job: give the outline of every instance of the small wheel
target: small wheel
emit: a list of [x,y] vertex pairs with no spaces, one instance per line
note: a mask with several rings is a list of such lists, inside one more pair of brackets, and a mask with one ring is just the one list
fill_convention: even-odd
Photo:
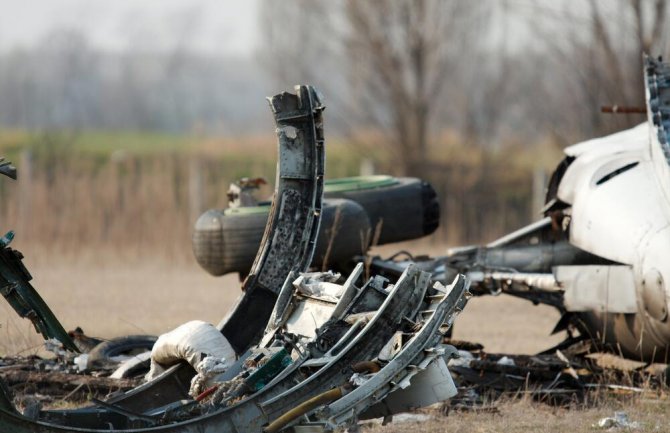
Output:
[[131,356],[143,352],[151,350],[157,339],[157,336],[147,335],[129,335],[108,340],[101,343],[94,347],[88,354],[88,364],[93,367],[101,367],[116,361],[111,358],[118,356],[126,355]]

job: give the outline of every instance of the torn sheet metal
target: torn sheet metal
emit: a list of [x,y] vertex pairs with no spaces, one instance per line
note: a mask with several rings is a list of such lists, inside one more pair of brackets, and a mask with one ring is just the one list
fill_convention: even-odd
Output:
[[[268,99],[276,122],[280,162],[275,185],[276,189],[264,236],[253,266],[243,286],[243,293],[234,308],[219,326],[239,355],[258,341],[267,323],[280,289],[290,271],[306,272],[312,258],[319,227],[322,202],[325,157],[322,112],[324,108],[315,89],[310,86],[296,86],[296,94],[282,93]],[[286,134],[288,129],[295,130],[295,134]]]
[[[457,350],[452,347],[440,347],[439,345],[444,335],[439,331],[445,322],[451,323],[460,310],[464,307],[466,301],[465,296],[468,287],[463,276],[458,278],[452,286],[452,290],[435,306],[421,328],[392,360],[363,384],[335,402],[328,405],[319,411],[316,416],[321,421],[327,423],[330,428],[345,424],[358,416],[361,409],[370,407],[394,391],[410,386],[411,378],[420,371],[425,369],[438,357],[451,357]],[[392,406],[385,406],[390,411]]]
[[406,388],[399,389],[391,393],[385,398],[362,413],[360,419],[382,418],[428,406],[445,401],[455,396],[458,392],[448,368],[444,357],[438,357],[423,370],[419,371],[411,380],[411,385]]
[[[239,355],[256,343],[261,336],[274,305],[278,293],[284,280],[291,270],[298,272],[306,271],[312,257],[320,220],[324,167],[323,107],[315,90],[309,86],[296,86],[296,94],[283,93],[271,99],[271,106],[278,129],[295,128],[295,136],[278,131],[278,145],[282,160],[277,175],[275,198],[262,244],[250,274],[243,286],[243,294],[227,318],[222,321],[219,328]],[[127,393],[113,398],[104,404],[87,410],[64,414],[51,413],[46,416],[45,421],[61,422],[65,417],[79,427],[90,428],[97,423],[108,427],[104,420],[132,419],[132,423],[142,424],[147,419],[142,417],[127,418],[128,411],[135,413],[150,411],[188,397],[188,384],[195,371],[178,364],[154,380]],[[29,425],[22,427],[15,425],[8,429],[13,431],[34,430]]]
[[[374,358],[402,322],[403,318],[421,304],[428,284],[428,275],[413,267],[408,269],[392,288],[380,306],[376,307],[374,317],[344,344],[336,344],[322,356],[327,359],[326,363],[306,379],[268,399],[264,399],[260,405],[262,412],[258,421],[262,423],[244,430],[250,432],[256,431],[264,425],[281,416],[294,407],[336,386],[346,383],[351,375],[350,366],[358,362],[370,360]],[[354,300],[349,308],[349,312],[356,310],[356,305],[366,305],[363,297],[367,292],[374,294],[377,289],[368,285],[368,289],[362,293],[360,297]],[[280,382],[278,389],[283,388]]]
[[[462,275],[449,291],[430,287],[430,274],[414,266],[407,266],[397,280],[376,276],[357,287],[363,268],[360,264],[341,286],[335,275],[321,274],[305,275],[313,250],[319,221],[323,176],[323,137],[320,104],[315,91],[307,86],[300,86],[297,95],[282,94],[270,100],[277,126],[280,154],[277,192],[262,245],[252,272],[244,284],[244,293],[233,311],[218,327],[239,357],[235,362],[216,364],[217,377],[210,377],[197,387],[198,395],[194,397],[186,393],[194,371],[185,366],[175,366],[151,381],[121,396],[80,409],[39,411],[30,419],[7,408],[0,408],[0,430],[27,433],[38,429],[45,433],[80,431],[146,431],[181,433],[214,433],[229,431],[255,433],[281,431],[305,415],[314,416],[324,404],[340,404],[344,407],[356,401],[352,420],[357,419],[357,414],[395,391],[406,390],[421,382],[412,378],[424,371],[439,379],[442,387],[419,404],[452,395],[440,362],[452,350],[442,345],[444,334],[465,304],[467,288]],[[382,349],[393,335],[400,335],[399,347],[385,362],[377,359]],[[355,373],[371,374],[353,390],[350,380]],[[346,321],[350,316],[366,315],[366,320]],[[388,411],[409,404],[386,405]],[[373,366],[369,372],[360,366]]]
[[317,331],[325,322],[329,320],[335,307],[335,303],[325,300],[305,298],[304,302],[298,304],[295,308],[292,315],[287,320],[284,325],[287,332],[309,338],[315,337]]

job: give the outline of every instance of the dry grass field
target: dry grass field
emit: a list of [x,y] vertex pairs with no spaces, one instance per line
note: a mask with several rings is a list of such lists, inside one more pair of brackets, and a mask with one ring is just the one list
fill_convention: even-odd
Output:
[[[524,400],[511,400],[497,404],[499,413],[452,413],[447,416],[439,415],[432,419],[420,422],[406,422],[392,423],[385,426],[372,425],[363,429],[364,433],[403,433],[407,432],[440,433],[574,433],[606,431],[612,432],[659,433],[670,431],[670,401],[652,394],[651,396],[620,400],[610,399],[596,407],[584,408],[557,408]],[[637,423],[636,427],[601,428],[596,425],[602,418],[614,416],[615,411],[624,411],[631,422]]]
[[[160,334],[190,320],[197,319],[217,323],[233,303],[240,291],[236,274],[215,279],[199,269],[197,264],[147,258],[138,261],[131,258],[121,258],[112,253],[106,254],[99,251],[81,251],[80,255],[63,257],[44,255],[35,255],[26,250],[25,262],[34,278],[32,282],[68,331],[80,325],[87,334],[106,338],[130,334]],[[41,340],[27,320],[19,319],[9,305],[3,302],[0,306],[1,327],[0,332],[0,353],[9,354],[30,351],[39,346]]]

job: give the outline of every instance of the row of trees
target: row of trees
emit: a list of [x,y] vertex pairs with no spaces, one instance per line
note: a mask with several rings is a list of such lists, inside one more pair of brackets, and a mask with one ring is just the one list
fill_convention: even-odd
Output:
[[[369,152],[384,150],[400,173],[418,174],[432,156],[430,146],[439,142],[445,130],[457,133],[461,141],[482,146],[500,146],[509,141],[533,143],[548,135],[561,144],[627,127],[643,119],[639,116],[610,116],[599,113],[601,104],[643,105],[642,54],[667,55],[670,50],[670,0],[620,0],[555,3],[545,0],[468,1],[464,0],[379,0],[372,2],[349,0],[261,0],[259,9],[262,37],[254,56],[244,60],[207,56],[192,51],[185,36],[172,49],[159,53],[131,47],[125,52],[105,52],[88,44],[83,34],[62,30],[49,35],[38,47],[0,53],[0,126],[36,129],[63,128],[145,129],[187,133],[195,128],[217,133],[240,133],[266,131],[269,118],[262,97],[301,82],[316,84],[327,97],[329,134],[344,136]],[[370,134],[381,137],[370,150]]]
[[83,34],[74,30],[54,30],[35,48],[22,48],[0,53],[0,126],[33,129],[91,128],[100,129],[146,130],[187,133],[194,128],[204,127],[211,132],[227,134],[243,132],[259,123],[259,115],[264,113],[263,99],[268,89],[263,86],[264,76],[251,58],[229,58],[207,57],[193,52],[187,44],[179,44],[166,52],[152,52],[132,47],[123,52],[108,52],[91,45]]
[[376,2],[311,0],[293,0],[282,2],[264,0],[261,8],[266,41],[261,50],[265,65],[280,86],[298,79],[317,83],[326,90],[343,122],[339,126],[352,135],[364,128],[386,133],[383,142],[403,174],[419,174],[430,156],[429,145],[446,128],[458,131],[463,141],[484,144],[498,144],[507,140],[536,141],[542,134],[550,134],[561,144],[623,128],[643,120],[640,116],[607,116],[600,113],[600,106],[612,104],[643,106],[642,53],[653,55],[670,54],[670,13],[667,0],[591,0],[587,2],[505,1],[380,0]]

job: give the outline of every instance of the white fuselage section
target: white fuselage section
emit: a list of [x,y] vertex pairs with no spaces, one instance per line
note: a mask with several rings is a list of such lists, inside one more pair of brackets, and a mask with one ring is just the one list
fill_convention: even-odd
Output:
[[[670,272],[670,171],[657,139],[656,131],[649,121],[631,129],[605,137],[587,141],[567,148],[564,153],[575,159],[567,169],[559,185],[556,198],[570,206],[565,210],[569,218],[569,237],[570,243],[590,253],[632,267],[632,278],[622,285],[620,281],[607,281],[609,285],[617,284],[617,291],[604,292],[634,300],[637,314],[627,325],[617,324],[612,320],[603,320],[606,327],[609,322],[613,330],[604,329],[602,333],[614,332],[617,342],[621,339],[620,333],[625,333],[627,338],[643,340],[645,332],[650,344],[659,347],[670,345],[670,326],[668,322],[668,311]],[[630,313],[629,309],[611,312],[601,311],[597,313]]]

